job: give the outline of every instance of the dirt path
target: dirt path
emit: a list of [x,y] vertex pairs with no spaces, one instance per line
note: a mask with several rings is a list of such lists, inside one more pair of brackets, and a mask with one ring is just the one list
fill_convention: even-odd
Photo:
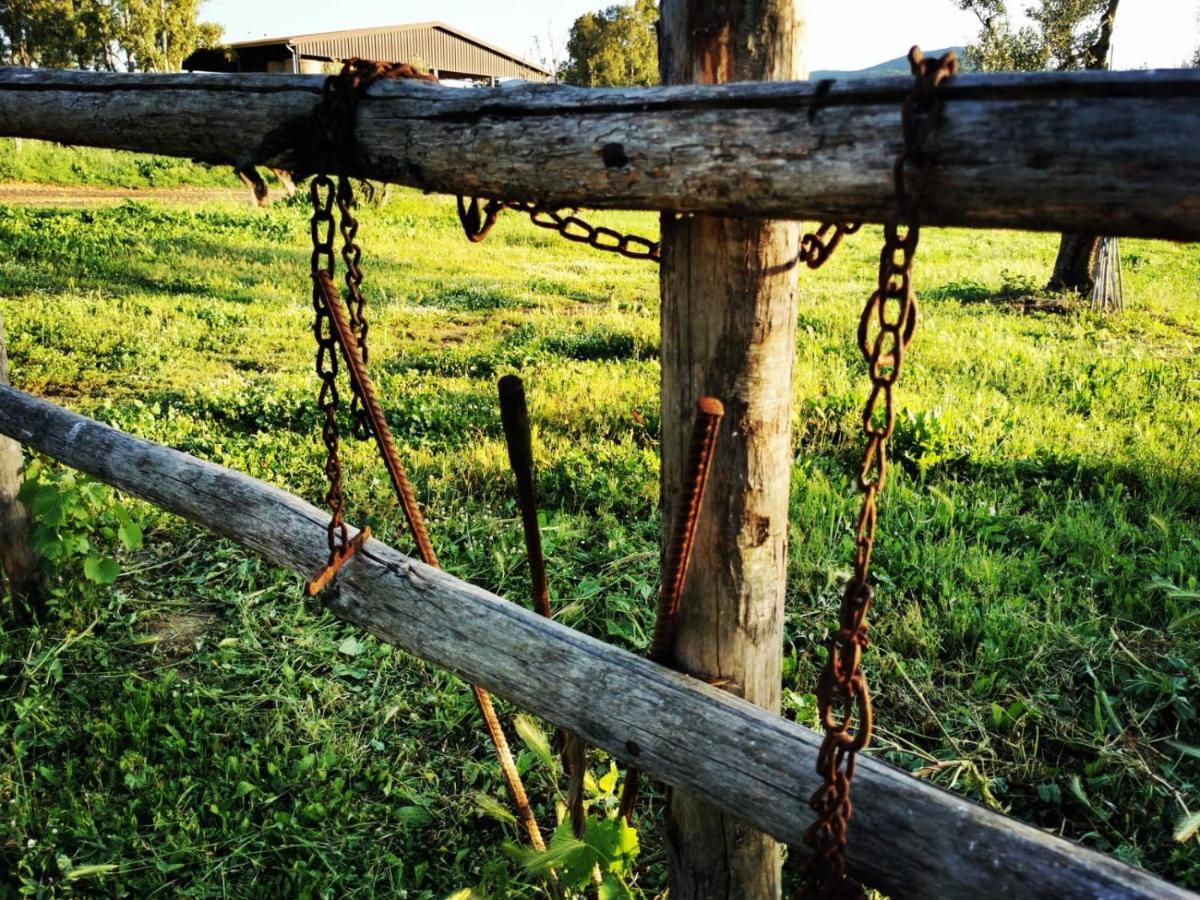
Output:
[[130,200],[190,204],[218,201],[233,202],[249,206],[254,204],[248,189],[186,186],[182,187],[137,189],[114,187],[77,186],[13,183],[0,184],[0,204],[78,207],[101,205],[114,205]]

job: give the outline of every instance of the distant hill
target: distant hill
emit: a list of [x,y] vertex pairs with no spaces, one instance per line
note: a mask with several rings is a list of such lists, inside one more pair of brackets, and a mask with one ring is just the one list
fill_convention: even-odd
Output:
[[[826,79],[857,79],[900,76],[908,76],[910,72],[907,56],[902,56],[860,70],[850,71],[828,70],[815,70],[810,75],[810,80],[816,81]],[[960,46],[939,49],[925,52],[927,56],[940,56],[952,49],[958,54],[961,63],[963,56],[964,48]]]

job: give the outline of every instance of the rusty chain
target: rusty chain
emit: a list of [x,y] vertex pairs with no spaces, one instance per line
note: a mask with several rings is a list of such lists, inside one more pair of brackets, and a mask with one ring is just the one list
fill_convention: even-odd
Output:
[[349,540],[348,529],[343,519],[344,505],[344,492],[342,487],[337,416],[339,393],[337,385],[338,357],[333,325],[324,307],[317,285],[317,279],[322,271],[332,275],[334,270],[333,242],[335,225],[332,210],[334,199],[334,184],[326,175],[314,177],[310,186],[313,210],[310,226],[312,240],[311,269],[313,280],[314,334],[317,345],[315,368],[320,382],[318,405],[323,417],[321,433],[326,450],[324,470],[327,480],[327,488],[324,500],[331,513],[327,534],[331,561],[348,547]]
[[801,240],[799,260],[813,270],[820,268],[831,256],[846,236],[856,233],[861,227],[861,223],[842,223],[824,222],[813,232],[806,233]]
[[[330,556],[326,567],[307,584],[310,595],[323,589],[371,533],[366,526],[351,540],[343,518],[344,502],[338,446],[337,411],[338,349],[349,371],[356,431],[360,438],[374,437],[421,557],[428,566],[439,567],[425,524],[366,368],[368,352],[368,327],[362,290],[361,249],[357,242],[358,223],[353,214],[354,194],[348,171],[352,164],[354,115],[357,103],[370,84],[381,78],[436,80],[406,64],[398,65],[351,59],[337,75],[326,78],[316,124],[312,159],[317,170],[310,189],[313,211],[311,220],[313,301],[316,315],[313,328],[317,343],[316,369],[321,382],[318,402],[324,417],[322,433],[326,446],[327,504],[330,508],[329,541]],[[502,727],[486,690],[471,686],[497,757],[503,778],[535,852],[546,848]],[[341,235],[347,302],[343,304],[333,284],[335,226]],[[336,202],[339,214],[336,224],[332,208]],[[336,188],[329,172],[337,173]]]
[[[554,231],[568,241],[585,244],[597,250],[616,253],[628,258],[661,263],[661,243],[638,234],[621,232],[604,226],[593,225],[578,215],[578,208],[555,208],[531,201],[507,201],[491,200],[481,203],[480,198],[457,196],[457,211],[465,236],[473,243],[483,242],[504,210],[514,210],[528,215],[532,225]],[[816,270],[827,261],[845,236],[855,233],[860,225],[825,222],[814,232],[806,233],[802,239],[797,260]]]
[[868,745],[872,734],[873,710],[860,658],[868,642],[867,616],[873,597],[870,568],[877,523],[877,502],[887,480],[887,444],[895,425],[895,388],[900,375],[905,351],[914,336],[918,314],[911,278],[919,236],[918,208],[930,162],[923,145],[939,121],[942,103],[937,87],[957,70],[955,53],[927,60],[915,46],[908,55],[917,86],[904,102],[902,112],[904,148],[895,161],[893,171],[897,206],[895,216],[886,226],[877,287],[862,311],[856,341],[870,372],[871,390],[863,411],[862,424],[866,444],[855,481],[863,496],[856,529],[853,573],[843,592],[837,629],[830,638],[828,657],[815,689],[824,737],[816,765],[822,784],[809,801],[817,817],[804,836],[812,851],[801,892],[804,897],[857,898],[866,896],[861,884],[845,875],[845,852],[848,821],[852,813],[850,790],[858,753]]
[[[341,254],[346,267],[345,280],[351,296],[350,317],[362,357],[367,355],[367,326],[361,290],[360,249],[355,242],[358,224],[352,213],[353,193],[346,171],[347,159],[352,151],[353,120],[358,100],[367,85],[379,78],[415,77],[429,80],[409,66],[393,66],[361,60],[351,60],[338,75],[326,79],[313,136],[311,158],[318,172],[309,186],[313,212],[310,221],[314,319],[313,330],[317,345],[315,367],[321,385],[317,401],[323,417],[321,433],[326,450],[324,470],[328,482],[324,500],[332,515],[328,526],[329,564],[325,577],[351,553],[348,528],[344,520],[345,497],[342,484],[337,416],[340,400],[337,384],[338,354],[334,325],[324,304],[318,283],[321,272],[332,278],[335,272],[334,245],[335,230],[340,231],[343,239]],[[358,388],[352,381],[352,410],[356,433],[362,438],[371,435]],[[340,221],[336,223],[332,208],[337,204]],[[337,174],[336,188],[330,173]]]

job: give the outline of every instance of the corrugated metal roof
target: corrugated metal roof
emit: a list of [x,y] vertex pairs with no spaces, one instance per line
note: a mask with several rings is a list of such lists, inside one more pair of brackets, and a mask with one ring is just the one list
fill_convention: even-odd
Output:
[[441,71],[500,77],[549,77],[550,72],[537,65],[442,22],[431,22],[276,37],[232,43],[234,50],[289,44],[302,56],[339,60],[354,57],[401,62],[418,58],[431,68]]

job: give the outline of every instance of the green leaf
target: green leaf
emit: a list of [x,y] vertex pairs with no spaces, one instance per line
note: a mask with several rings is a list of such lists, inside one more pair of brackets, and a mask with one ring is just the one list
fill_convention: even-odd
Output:
[[1166,744],[1176,751],[1182,754],[1196,759],[1200,759],[1200,747],[1179,742],[1173,741],[1167,741]]
[[597,900],[630,900],[634,896],[631,891],[618,877],[611,873],[606,873],[597,888]]
[[639,852],[639,842],[636,830],[629,826],[623,816],[611,817],[588,823],[588,827],[584,837],[585,842],[594,848],[600,859],[602,871],[619,874],[629,871]]
[[361,642],[354,635],[350,635],[341,642],[337,648],[339,653],[351,657],[356,657],[365,652],[366,646]]
[[396,817],[401,824],[410,828],[418,828],[426,826],[433,822],[433,817],[425,807],[413,805],[398,808],[395,812]]
[[536,755],[543,765],[550,771],[554,771],[554,757],[548,738],[538,723],[531,716],[523,714],[517,716],[514,721],[514,727],[518,734],[529,749]]
[[140,550],[143,545],[143,532],[141,526],[134,522],[130,521],[121,525],[118,531],[118,535],[121,542],[127,549],[133,551]]
[[85,865],[72,868],[66,875],[67,881],[72,881],[87,877],[92,877],[109,874],[118,870],[118,866],[114,864],[93,864],[91,865]]
[[589,884],[597,859],[595,849],[574,837],[569,820],[559,825],[552,836],[546,851],[535,852],[513,847],[511,851],[518,858],[525,869],[533,874],[546,875],[552,870],[556,870],[560,885],[567,888],[583,888]]
[[256,786],[246,781],[240,781],[235,791],[235,798],[241,798],[258,790]]
[[84,574],[86,578],[98,584],[109,584],[115,581],[120,572],[120,567],[116,560],[106,557],[102,559],[90,555],[84,562]]
[[599,793],[604,796],[611,795],[615,788],[618,776],[618,771],[615,763],[610,761],[610,767],[607,773],[602,776],[598,781],[597,786]]

